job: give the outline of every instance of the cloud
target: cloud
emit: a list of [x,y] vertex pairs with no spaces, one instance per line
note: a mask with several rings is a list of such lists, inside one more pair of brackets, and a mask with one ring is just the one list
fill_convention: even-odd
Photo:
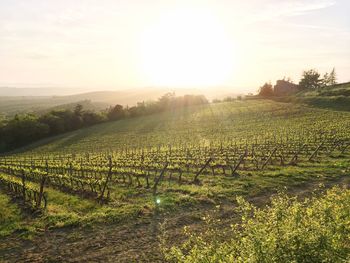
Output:
[[34,53],[29,53],[24,56],[25,57],[29,59],[38,60],[46,59],[50,58],[50,56],[39,53],[32,52]]
[[286,17],[302,15],[318,10],[322,9],[327,8],[336,4],[335,0],[311,0],[307,1],[303,0],[299,0],[279,1],[274,0],[270,1],[265,1],[263,5],[258,7],[258,10],[255,10],[251,16],[248,16],[248,22],[252,23],[273,20],[282,17]]

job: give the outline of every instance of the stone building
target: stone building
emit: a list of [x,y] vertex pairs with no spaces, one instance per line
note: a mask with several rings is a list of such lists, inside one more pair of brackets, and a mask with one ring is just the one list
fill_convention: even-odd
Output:
[[289,95],[295,93],[299,91],[299,85],[295,84],[285,80],[277,80],[276,84],[274,87],[274,94],[278,96]]

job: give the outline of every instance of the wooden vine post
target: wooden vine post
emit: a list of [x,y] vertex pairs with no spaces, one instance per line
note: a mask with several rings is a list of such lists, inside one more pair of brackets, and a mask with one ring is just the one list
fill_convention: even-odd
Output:
[[156,180],[153,187],[153,195],[156,199],[157,189],[157,188],[159,184],[163,177],[167,167],[168,167],[168,163],[166,163],[163,168],[159,176]]
[[108,156],[109,164],[109,168],[107,176],[101,192],[100,199],[100,201],[102,201],[104,197],[105,191],[110,180],[112,175],[112,160],[111,156]]
[[193,183],[197,183],[199,182],[198,178],[199,176],[203,171],[209,164],[212,160],[212,157],[210,157],[206,162],[202,168],[198,171],[193,180]]
[[275,148],[274,149],[271,153],[268,158],[264,163],[261,168],[262,171],[271,159],[272,157],[276,152],[278,148],[277,147]]
[[298,156],[306,146],[306,144],[303,144],[299,149],[293,156],[289,163],[291,166],[291,164],[295,164],[298,158]]
[[324,142],[321,142],[320,144],[312,154],[309,158],[309,159],[307,160],[312,161],[312,159],[316,156],[318,152],[321,148],[323,146]]
[[350,145],[350,143],[349,143],[345,144],[345,145],[341,151],[341,154],[344,154],[347,149]]
[[27,201],[26,200],[26,189],[25,178],[25,174],[23,169],[22,168],[21,173],[22,186],[22,190],[23,202]]
[[39,195],[37,203],[37,208],[40,208],[44,193],[44,187],[46,179],[48,175],[49,168],[48,167],[48,162],[46,159],[46,174],[44,175],[42,175],[40,183]]
[[236,172],[246,156],[247,156],[248,152],[249,151],[245,150],[244,154],[242,154],[239,161],[236,166],[232,169],[232,176],[236,175]]

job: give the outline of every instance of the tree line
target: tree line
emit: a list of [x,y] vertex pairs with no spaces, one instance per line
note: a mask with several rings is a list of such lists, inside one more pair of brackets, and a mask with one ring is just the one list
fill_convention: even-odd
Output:
[[[318,89],[332,86],[336,84],[336,73],[334,67],[331,72],[327,74],[327,71],[321,78],[321,75],[316,69],[312,69],[304,71],[303,70],[302,76],[299,82],[299,90],[313,89],[317,90]],[[272,84],[266,82],[264,85],[259,88],[259,95],[262,96],[268,97],[269,96],[273,96],[274,94],[274,90]],[[289,78],[285,80],[289,82],[293,83],[292,82]]]
[[0,152],[6,152],[50,136],[56,135],[105,122],[147,115],[189,106],[194,105],[207,104],[208,100],[202,95],[193,95],[175,96],[175,93],[167,93],[155,101],[145,102],[139,102],[136,106],[126,107],[118,104],[100,112],[90,111],[85,111],[82,105],[78,104],[73,110],[68,109],[54,110],[42,115],[30,114],[17,114],[13,119],[4,119],[0,120]]

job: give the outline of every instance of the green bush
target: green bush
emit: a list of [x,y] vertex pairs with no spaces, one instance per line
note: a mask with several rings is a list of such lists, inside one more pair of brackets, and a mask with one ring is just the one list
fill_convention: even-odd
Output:
[[241,223],[232,225],[231,233],[223,235],[223,230],[217,227],[215,221],[209,221],[207,230],[197,236],[187,229],[188,240],[181,245],[168,248],[163,241],[162,248],[166,259],[171,262],[296,262],[349,262],[350,258],[350,191],[334,187],[321,197],[314,196],[301,202],[284,194],[280,194],[272,199],[270,205],[262,209],[258,208],[238,197],[238,209],[241,214]]

